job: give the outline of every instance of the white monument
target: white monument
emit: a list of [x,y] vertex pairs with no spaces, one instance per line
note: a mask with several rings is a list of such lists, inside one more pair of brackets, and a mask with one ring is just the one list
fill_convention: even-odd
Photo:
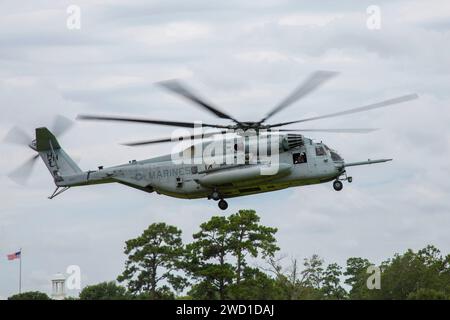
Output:
[[51,281],[52,283],[52,299],[57,300],[62,300],[66,297],[65,290],[65,283],[66,279],[64,275],[60,273],[56,273],[53,277]]

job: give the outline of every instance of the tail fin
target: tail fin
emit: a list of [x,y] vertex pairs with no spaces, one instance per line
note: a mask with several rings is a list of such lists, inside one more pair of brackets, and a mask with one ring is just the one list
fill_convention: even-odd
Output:
[[76,164],[65,152],[61,147],[55,137],[47,128],[43,127],[44,128],[36,128],[36,150],[42,158],[48,169],[54,178],[56,182],[60,181],[62,176],[72,175],[81,173],[82,171]]

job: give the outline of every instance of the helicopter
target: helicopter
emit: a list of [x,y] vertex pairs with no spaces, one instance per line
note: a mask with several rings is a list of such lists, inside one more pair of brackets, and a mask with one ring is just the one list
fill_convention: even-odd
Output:
[[[200,97],[178,80],[169,80],[158,84],[171,92],[184,98],[219,118],[231,121],[228,125],[174,121],[161,120],[133,117],[101,115],[78,115],[77,120],[125,122],[168,126],[194,129],[194,134],[179,135],[175,137],[146,140],[124,143],[128,146],[140,146],[158,143],[178,141],[181,148],[177,151],[169,154],[140,161],[132,160],[127,163],[106,168],[100,165],[96,170],[82,171],[73,159],[63,150],[56,137],[72,125],[69,120],[61,116],[56,119],[53,131],[45,127],[35,128],[35,139],[29,143],[30,139],[24,131],[14,127],[5,138],[6,142],[25,143],[38,153],[11,174],[12,179],[27,176],[36,159],[41,157],[53,178],[56,188],[49,198],[50,200],[73,187],[110,183],[117,183],[149,193],[155,193],[183,199],[210,199],[218,202],[218,207],[225,211],[228,207],[227,199],[307,185],[331,182],[335,191],[343,190],[343,181],[352,182],[352,177],[347,175],[347,167],[366,165],[391,161],[391,158],[349,162],[345,162],[339,153],[322,142],[317,142],[297,132],[368,133],[378,129],[353,128],[349,129],[277,129],[287,125],[363,112],[417,99],[418,94],[409,94],[376,103],[319,116],[311,117],[292,121],[269,124],[267,120],[313,91],[338,73],[329,71],[315,71],[306,80],[259,121],[240,121]],[[204,132],[205,127],[214,131]]]

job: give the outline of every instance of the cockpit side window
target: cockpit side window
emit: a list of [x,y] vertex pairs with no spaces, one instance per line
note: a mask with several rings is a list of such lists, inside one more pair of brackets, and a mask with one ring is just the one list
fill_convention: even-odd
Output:
[[316,152],[316,156],[322,156],[326,155],[326,153],[323,147],[321,146],[316,146],[315,150]]
[[307,163],[307,159],[305,151],[300,153],[294,153],[293,156],[293,164]]

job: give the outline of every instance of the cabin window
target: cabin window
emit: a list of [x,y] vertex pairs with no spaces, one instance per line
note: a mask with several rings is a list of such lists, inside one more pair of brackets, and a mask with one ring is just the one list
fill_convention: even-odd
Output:
[[322,146],[318,146],[315,148],[316,154],[316,156],[322,156],[326,155],[324,148]]
[[305,163],[307,162],[306,153],[304,152],[300,152],[302,153],[294,153],[293,156],[293,163],[296,164]]

